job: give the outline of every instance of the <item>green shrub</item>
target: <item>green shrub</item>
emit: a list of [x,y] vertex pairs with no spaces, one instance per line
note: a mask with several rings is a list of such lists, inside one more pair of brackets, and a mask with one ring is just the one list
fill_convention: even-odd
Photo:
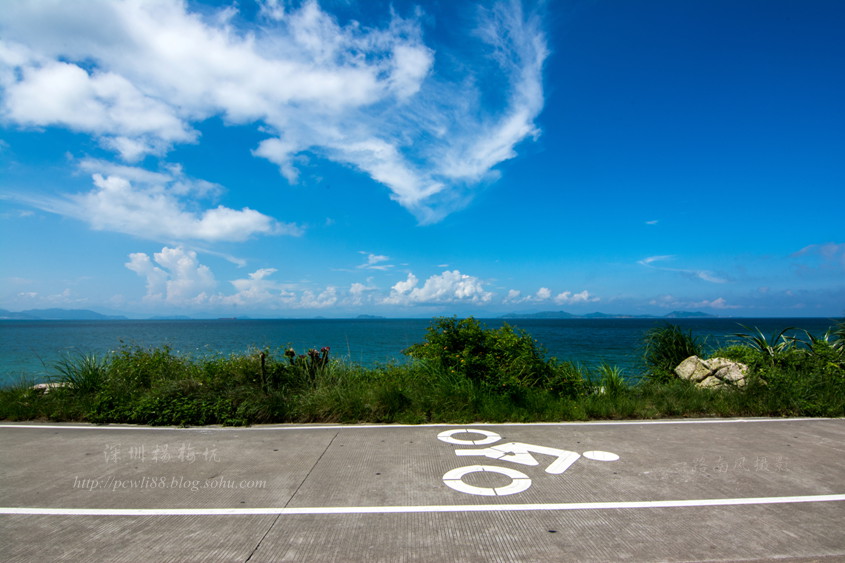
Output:
[[565,393],[573,383],[570,379],[570,370],[557,368],[554,363],[545,359],[545,352],[527,332],[507,325],[497,329],[488,329],[474,318],[458,319],[453,317],[436,319],[426,332],[424,342],[413,345],[403,352],[413,358],[435,363],[450,373],[458,374],[474,382],[482,383],[486,388],[504,394],[518,396],[524,389],[552,387]]
[[710,355],[711,358],[725,358],[733,361],[742,363],[750,367],[750,368],[760,363],[765,359],[759,351],[747,345],[737,344],[733,344],[713,351]]

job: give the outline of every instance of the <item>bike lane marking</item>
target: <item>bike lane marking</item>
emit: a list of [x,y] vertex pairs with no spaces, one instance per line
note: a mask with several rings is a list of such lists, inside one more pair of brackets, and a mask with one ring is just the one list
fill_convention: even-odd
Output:
[[[521,493],[531,487],[532,481],[528,475],[510,468],[486,465],[474,465],[453,469],[444,474],[443,481],[445,485],[458,492],[483,496],[503,496]],[[561,475],[582,456],[576,452],[544,446],[517,442],[509,442],[481,449],[455,449],[456,456],[484,456],[495,460],[531,466],[539,466],[538,462],[532,453],[543,454],[557,459],[545,469],[546,473]],[[490,445],[502,439],[499,434],[481,429],[461,428],[440,432],[437,436],[438,440],[454,445]],[[472,473],[498,473],[511,478],[510,485],[499,487],[482,487],[471,485],[463,481],[463,477]],[[584,457],[596,461],[616,461],[620,458],[616,453],[592,450],[584,453]],[[480,434],[485,437],[480,440],[455,438],[455,434]]]
[[[0,515],[108,516],[231,515],[381,514],[400,513],[489,512],[638,509],[779,504],[830,502],[845,501],[845,494],[782,496],[770,497],[682,499],[675,500],[562,503],[451,505],[387,506],[327,506],[305,507],[229,508],[155,508],[149,509],[115,508],[107,509],[85,508],[13,507],[0,507]],[[445,484],[456,490],[460,490],[445,482],[449,476],[448,480],[462,483],[461,478],[471,471],[489,471],[511,477],[512,484],[494,490],[493,494],[472,492],[486,496],[498,496],[520,492],[531,485],[531,479],[521,472],[492,466],[469,466],[448,472],[442,478]],[[452,439],[455,445],[484,445],[494,443],[501,438],[496,433],[473,428],[459,428],[440,433]],[[583,453],[584,458],[600,461],[614,461],[620,458],[616,454],[594,450]],[[460,433],[479,433],[485,437],[480,440],[460,440],[452,436]],[[334,426],[313,427],[313,429],[353,429],[362,427]],[[56,426],[57,429],[89,427]],[[286,429],[291,427],[265,428],[265,430]],[[512,443],[537,448],[541,447],[528,444]],[[45,426],[32,426],[29,428],[45,428]],[[480,489],[464,484],[466,488]],[[381,425],[372,428],[386,428]]]

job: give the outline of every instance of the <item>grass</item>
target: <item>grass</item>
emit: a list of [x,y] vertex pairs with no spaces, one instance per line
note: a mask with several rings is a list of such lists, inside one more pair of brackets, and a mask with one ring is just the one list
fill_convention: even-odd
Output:
[[643,342],[643,352],[642,357],[646,375],[650,381],[666,382],[674,379],[674,368],[687,358],[694,355],[702,357],[704,344],[689,331],[685,332],[677,325],[667,324],[665,326],[653,328],[646,333]]
[[292,350],[255,349],[242,354],[189,359],[166,348],[125,347],[105,356],[71,356],[56,364],[55,382],[64,384],[44,391],[25,381],[0,389],[0,419],[115,422],[157,425],[243,425],[272,422],[409,423],[531,422],[600,419],[647,419],[672,417],[745,416],[845,416],[845,349],[841,322],[823,338],[791,339],[788,345],[774,347],[784,339],[746,339],[712,354],[745,362],[750,368],[750,383],[743,389],[705,390],[671,376],[671,368],[692,353],[702,354],[700,341],[670,325],[648,333],[643,349],[647,376],[635,383],[615,366],[603,365],[593,371],[555,358],[547,359],[541,347],[524,333],[505,327],[493,331],[473,320],[436,319],[423,342],[409,349],[413,361],[399,365],[388,364],[370,368],[330,359],[328,348],[299,355]]

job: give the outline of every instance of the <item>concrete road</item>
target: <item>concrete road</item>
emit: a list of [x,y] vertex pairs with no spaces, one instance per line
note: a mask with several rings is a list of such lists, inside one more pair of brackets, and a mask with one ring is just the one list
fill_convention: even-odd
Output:
[[247,428],[161,428],[64,424],[0,424],[0,559],[11,561],[736,561],[756,560],[845,561],[845,419],[710,420],[648,422],[419,426],[263,426]]

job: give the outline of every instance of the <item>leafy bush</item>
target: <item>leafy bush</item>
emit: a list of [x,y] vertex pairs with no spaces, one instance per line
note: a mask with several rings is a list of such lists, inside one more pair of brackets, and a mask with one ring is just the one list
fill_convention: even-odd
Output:
[[423,342],[410,346],[404,353],[416,359],[432,362],[451,373],[458,374],[472,381],[481,383],[488,388],[504,394],[519,394],[523,389],[556,387],[565,393],[573,383],[567,369],[557,370],[554,362],[545,360],[545,352],[527,332],[505,325],[497,329],[489,329],[473,318],[460,319],[452,318],[438,318],[428,329]]
[[709,356],[714,357],[725,358],[733,361],[742,363],[751,368],[759,363],[764,359],[761,353],[748,345],[737,344],[733,344],[716,350]]
[[693,355],[703,356],[703,343],[689,331],[685,332],[677,325],[667,324],[665,326],[652,328],[645,335],[643,345],[643,360],[646,370],[646,377],[650,380],[666,382],[675,378],[674,369],[684,360]]

